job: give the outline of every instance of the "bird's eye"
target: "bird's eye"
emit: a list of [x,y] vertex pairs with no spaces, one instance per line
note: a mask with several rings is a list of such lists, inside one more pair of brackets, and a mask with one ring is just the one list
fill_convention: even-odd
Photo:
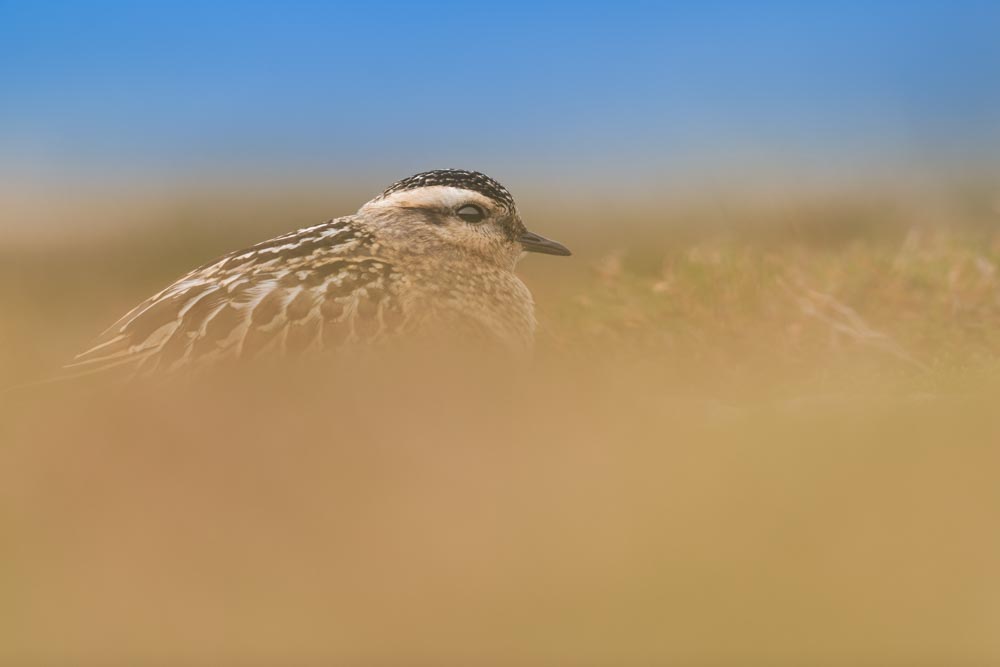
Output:
[[462,207],[456,211],[457,216],[463,220],[470,223],[476,223],[481,222],[486,218],[484,210],[476,205],[469,204]]

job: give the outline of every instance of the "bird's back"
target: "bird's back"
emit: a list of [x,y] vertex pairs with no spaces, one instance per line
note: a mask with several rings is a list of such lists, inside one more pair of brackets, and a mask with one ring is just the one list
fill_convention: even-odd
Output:
[[230,254],[189,273],[126,314],[66,368],[74,373],[87,373],[115,368],[137,375],[167,372],[186,366],[230,360],[249,360],[265,354],[287,355],[335,348],[350,342],[369,342],[392,335],[405,324],[399,293],[400,272],[386,258],[374,236],[353,217],[343,217],[285,235]]

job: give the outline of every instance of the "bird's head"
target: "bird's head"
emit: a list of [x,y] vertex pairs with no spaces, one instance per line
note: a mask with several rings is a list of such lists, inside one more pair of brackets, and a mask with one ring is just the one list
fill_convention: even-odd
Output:
[[565,256],[572,253],[563,245],[528,231],[522,221],[509,191],[496,181],[483,173],[453,169],[446,169],[420,173],[395,183],[360,209],[359,213],[374,220],[387,233],[403,240],[410,238],[414,244],[443,245],[456,251],[474,254],[511,270],[526,251]]

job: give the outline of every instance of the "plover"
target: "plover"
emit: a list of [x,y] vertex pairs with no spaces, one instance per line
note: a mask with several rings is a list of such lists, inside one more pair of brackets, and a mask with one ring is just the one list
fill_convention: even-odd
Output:
[[513,270],[526,251],[569,256],[565,246],[526,230],[508,189],[480,172],[446,169],[424,172],[396,182],[353,214],[295,231],[227,255],[194,270],[131,310],[66,368],[74,374],[117,368],[135,375],[159,374],[226,360],[249,360],[265,355],[300,355],[434,331],[496,342],[509,349],[524,351],[531,348],[536,324],[532,295]]

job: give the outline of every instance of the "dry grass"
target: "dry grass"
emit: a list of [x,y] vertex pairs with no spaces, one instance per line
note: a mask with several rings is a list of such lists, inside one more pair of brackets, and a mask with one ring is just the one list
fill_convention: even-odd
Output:
[[[4,524],[0,579],[0,661],[75,664],[365,663],[430,664],[989,664],[1000,660],[996,621],[1000,617],[998,435],[994,404],[1000,348],[1000,238],[986,212],[948,211],[948,225],[910,208],[864,200],[821,200],[783,209],[749,210],[736,221],[699,209],[621,213],[613,229],[594,211],[580,223],[558,218],[534,226],[579,251],[570,261],[530,257],[523,270],[537,297],[543,326],[537,358],[529,368],[513,369],[455,354],[396,363],[360,359],[334,366],[109,393],[90,387],[8,396],[0,413],[0,519]],[[0,271],[0,375],[13,383],[43,376],[139,298],[211,255],[290,226],[270,208],[187,201],[151,211],[118,211],[124,220],[159,219],[135,242],[106,232],[96,243],[21,240],[4,248]],[[293,215],[302,225],[322,216],[309,203]]]

